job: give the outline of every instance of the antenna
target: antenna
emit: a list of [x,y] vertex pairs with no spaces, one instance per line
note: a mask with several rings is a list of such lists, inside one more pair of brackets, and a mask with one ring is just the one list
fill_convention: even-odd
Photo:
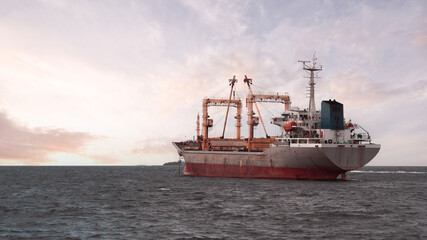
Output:
[[318,78],[317,73],[315,77],[315,72],[322,71],[322,65],[319,65],[319,67],[316,67],[317,63],[317,58],[315,55],[315,51],[311,62],[311,66],[309,66],[310,61],[303,61],[299,60],[298,62],[301,62],[303,65],[303,70],[310,74],[309,79],[310,77],[309,86],[309,93],[310,98],[309,103],[309,114],[312,118],[316,111],[315,105],[314,90],[315,81],[314,83],[314,78]]

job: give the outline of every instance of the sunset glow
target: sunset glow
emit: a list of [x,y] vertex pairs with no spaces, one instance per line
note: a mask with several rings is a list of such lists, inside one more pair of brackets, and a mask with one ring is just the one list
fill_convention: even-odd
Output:
[[[201,112],[202,97],[226,97],[228,93],[228,79],[236,74],[238,95],[243,100],[247,93],[242,80],[245,74],[253,78],[256,91],[289,92],[294,106],[308,107],[305,91],[307,82],[298,60],[310,59],[315,51],[324,69],[316,85],[316,101],[318,109],[322,99],[336,99],[343,103],[346,117],[362,124],[382,147],[381,151],[370,165],[427,165],[427,151],[421,140],[427,133],[425,122],[427,118],[427,78],[423,70],[427,57],[427,1],[161,1],[62,1],[58,0],[10,1],[6,0],[0,3],[0,165],[157,165],[179,159],[171,142],[192,138],[196,133],[196,115]],[[215,123],[223,125],[220,109]],[[243,123],[242,136],[247,135],[247,126]],[[229,128],[227,134],[234,135],[234,129]],[[274,113],[278,113],[278,108],[272,107]],[[268,131],[277,131],[273,126]],[[267,120],[271,115],[265,112]],[[242,123],[247,121],[245,114]]]

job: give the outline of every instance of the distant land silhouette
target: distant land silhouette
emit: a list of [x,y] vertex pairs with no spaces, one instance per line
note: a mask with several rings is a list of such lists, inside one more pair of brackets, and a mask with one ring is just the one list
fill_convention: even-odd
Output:
[[[163,166],[178,166],[180,163],[180,161],[176,161],[174,162],[168,162],[163,164]],[[185,164],[185,162],[183,161],[181,161],[181,165],[184,166]]]

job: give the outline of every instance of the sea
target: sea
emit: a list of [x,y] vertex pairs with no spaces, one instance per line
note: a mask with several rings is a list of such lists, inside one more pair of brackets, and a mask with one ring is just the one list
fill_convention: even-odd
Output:
[[347,179],[323,181],[192,177],[180,175],[178,166],[86,166],[76,167],[50,166],[46,167],[0,167],[0,239],[277,239],[427,239],[427,167],[366,167],[347,174]]

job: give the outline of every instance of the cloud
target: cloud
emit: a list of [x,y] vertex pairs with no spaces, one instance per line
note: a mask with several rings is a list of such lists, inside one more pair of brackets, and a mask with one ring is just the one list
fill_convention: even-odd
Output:
[[[203,3],[188,1],[183,4],[193,11],[201,22],[205,24],[206,30],[200,32],[203,37],[208,32],[215,32],[221,37],[207,43],[199,52],[188,55],[183,70],[163,77],[159,87],[158,101],[166,106],[179,102],[181,107],[190,104],[211,93],[217,92],[219,86],[226,86],[226,79],[237,73],[252,75],[255,85],[257,81],[267,89],[296,92],[305,87],[301,77],[303,74],[297,62],[298,58],[309,59],[314,50],[318,50],[319,59],[325,63],[327,72],[320,75],[347,78],[347,74],[357,74],[366,91],[359,91],[359,98],[366,94],[369,99],[375,90],[383,88],[384,84],[378,83],[384,78],[395,84],[400,82],[399,77],[403,71],[397,72],[395,64],[405,57],[411,57],[411,47],[395,48],[396,45],[407,45],[414,39],[423,39],[423,31],[413,36],[409,34],[423,27],[418,22],[417,6],[409,4],[403,7],[414,14],[407,20],[407,16],[394,7],[388,7],[384,10],[379,6],[362,2],[353,4],[338,4],[341,8],[336,9],[334,4],[325,4],[316,9],[314,19],[307,17],[296,18],[295,14],[288,11],[274,24],[265,25],[265,28],[253,29],[242,28],[250,23],[249,28],[255,26],[249,20],[257,7],[246,2],[239,5],[237,9],[233,9],[233,4],[218,2]],[[409,62],[402,65],[407,73],[415,70],[421,61],[413,61],[417,64],[411,66]],[[231,29],[232,34],[217,31],[217,27],[225,25]],[[255,14],[260,23],[266,23],[269,14],[260,17]],[[386,89],[378,94],[390,96],[394,89]],[[261,8],[261,12],[276,12],[271,8]],[[327,81],[322,90],[328,90]],[[180,108],[169,109],[165,107],[169,112]],[[391,78],[386,74],[395,75]],[[256,34],[247,34],[256,31]],[[332,85],[337,83],[330,81]],[[297,18],[300,22],[295,22]]]
[[70,132],[63,129],[34,128],[32,129],[17,123],[10,118],[6,113],[0,111],[0,143],[0,159],[9,160],[14,160],[26,164],[37,164],[50,161],[47,158],[49,154],[64,152],[67,153],[73,153],[77,152],[89,141],[98,138],[90,134],[82,132]]
[[249,38],[236,42],[231,42],[227,45],[220,44],[206,48],[198,54],[189,56],[182,71],[177,73],[173,73],[158,83],[156,99],[160,104],[161,110],[167,112],[176,111],[180,108],[171,109],[169,104],[174,103],[180,107],[184,107],[200,101],[204,96],[215,97],[226,97],[228,90],[228,80],[235,74],[238,80],[237,87],[241,98],[246,98],[245,92],[246,87],[243,83],[244,74],[253,79],[254,85],[264,86],[264,88],[276,90],[284,88],[279,84],[282,79],[293,77],[286,71],[279,67],[280,63],[275,55],[260,48],[261,43],[254,39]]
[[189,11],[196,15],[204,27],[210,30],[205,32],[210,36],[212,42],[221,39],[225,37],[230,39],[240,35],[246,31],[247,27],[243,18],[243,12],[245,12],[247,4],[240,2],[226,1],[182,1],[182,4],[189,9]]
[[386,101],[391,97],[393,97],[393,91],[388,90],[380,86],[369,78],[358,71],[354,70],[350,70],[344,74],[345,78],[336,78],[330,79],[329,83],[332,98],[345,102],[347,106],[356,107],[365,107],[374,104],[378,104],[381,102]]
[[[170,154],[174,151],[169,138],[181,139],[195,134],[195,120],[203,97],[227,97],[229,88],[227,80],[235,74],[239,81],[237,85],[239,97],[244,101],[248,90],[241,80],[245,74],[254,80],[254,92],[289,92],[294,106],[307,107],[308,101],[305,97],[306,80],[298,60],[310,60],[314,50],[324,68],[316,85],[316,102],[319,109],[320,101],[328,98],[328,91],[346,106],[346,113],[354,113],[351,118],[358,116],[362,124],[372,122],[371,129],[380,129],[376,137],[387,136],[389,130],[400,126],[402,117],[396,117],[396,103],[403,102],[408,116],[417,116],[423,108],[414,108],[411,102],[420,102],[424,105],[427,98],[427,82],[423,72],[426,56],[426,4],[422,1],[392,2],[359,2],[325,1],[315,5],[305,1],[127,1],[80,2],[43,0],[26,2],[0,1],[0,36],[0,87],[0,104],[10,115],[28,121],[29,126],[46,126],[46,129],[25,127],[10,119],[4,113],[2,120],[11,122],[9,128],[28,138],[51,139],[57,135],[70,140],[59,145],[66,145],[70,152],[79,151],[79,146],[85,146],[85,153],[48,154],[50,159],[68,159],[66,163],[90,161],[101,164],[143,163],[163,160],[160,153]],[[68,150],[39,150],[56,145],[45,140],[41,142],[19,140],[20,144],[33,144],[24,148],[37,150],[16,151],[14,155],[23,154],[22,160],[32,154],[39,160],[45,158],[47,152]],[[379,124],[369,120],[378,114],[378,108],[388,115]],[[93,141],[82,132],[114,138]],[[215,124],[221,125],[222,120],[215,116]]]
[[138,146],[140,147],[135,147],[132,151],[132,153],[137,154],[163,154],[174,153],[175,149],[172,144],[173,139],[169,138],[153,138],[151,139],[147,139],[138,141]]

